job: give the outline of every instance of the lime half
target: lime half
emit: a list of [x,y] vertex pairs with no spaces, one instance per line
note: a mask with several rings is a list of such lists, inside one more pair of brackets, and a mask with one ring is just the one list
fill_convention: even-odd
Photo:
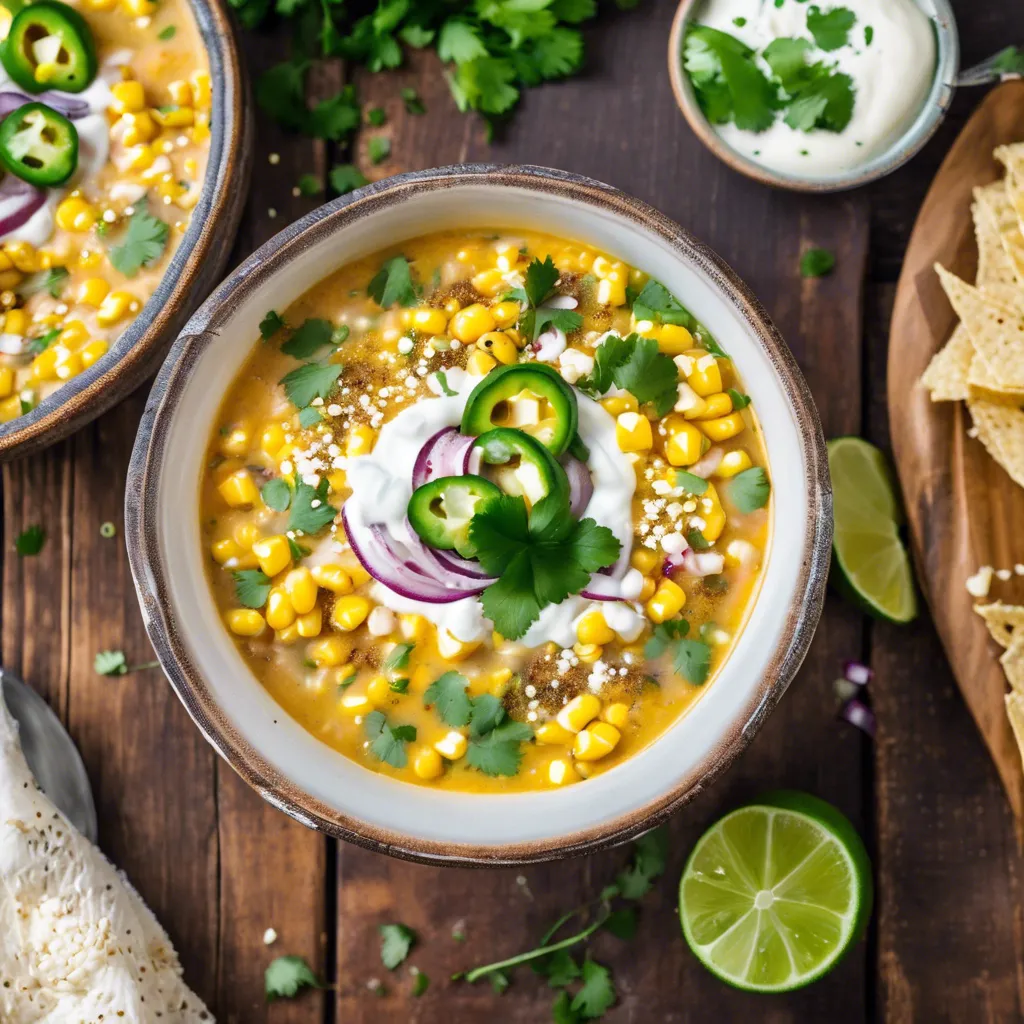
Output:
[[858,438],[842,437],[829,442],[827,448],[834,495],[834,524],[833,559],[836,583],[844,592],[869,613],[894,623],[907,623],[917,615],[917,604],[910,560],[899,534],[903,518],[892,475],[884,455],[876,447]]
[[801,792],[775,792],[722,818],[702,836],[686,864],[680,884],[680,917],[684,935],[692,951],[711,972],[735,987],[757,992],[782,992],[799,988],[826,974],[862,935],[872,904],[871,867],[864,845],[848,819],[826,802]]

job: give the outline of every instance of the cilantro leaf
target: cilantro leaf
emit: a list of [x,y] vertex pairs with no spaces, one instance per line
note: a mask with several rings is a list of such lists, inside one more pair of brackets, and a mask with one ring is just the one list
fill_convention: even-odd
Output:
[[97,653],[94,658],[93,668],[95,672],[101,675],[123,675],[127,673],[127,662],[123,651],[117,650],[105,650]]
[[273,337],[278,331],[286,326],[285,322],[275,310],[269,310],[264,316],[260,323],[259,328],[261,336],[265,341]]
[[556,999],[552,1008],[552,1016],[553,1024],[580,1024],[582,1018],[572,1007],[572,995],[567,991],[563,990]]
[[506,715],[503,703],[499,698],[492,694],[485,693],[471,699],[470,735],[474,737],[483,736],[497,728],[505,720]]
[[544,261],[535,258],[528,266],[524,275],[524,289],[528,302],[535,307],[539,306],[550,294],[561,274],[553,263],[552,257],[548,255]]
[[267,602],[271,586],[271,579],[259,570],[239,570],[232,574],[235,584],[236,599],[245,607],[256,609],[262,608]]
[[177,29],[175,25],[169,25],[160,30],[157,37],[162,41],[168,41],[176,35]]
[[321,988],[320,984],[315,974],[304,958],[295,955],[279,957],[266,967],[264,981],[266,998],[268,1002],[278,998],[294,998],[302,988]]
[[[993,70],[1001,74],[1019,74],[1024,75],[1024,50],[1016,46],[1009,46],[997,53],[993,59]],[[865,30],[866,37],[870,25]],[[865,42],[870,43],[867,37]]]
[[689,631],[689,622],[684,619],[673,619],[655,625],[651,637],[646,643],[644,649],[645,658],[653,660],[659,657],[673,645],[674,641],[686,636]]
[[674,474],[676,487],[684,489],[686,493],[696,496],[704,495],[708,488],[708,483],[706,479],[684,470],[676,469]]
[[403,768],[409,763],[405,743],[415,741],[417,733],[415,726],[403,725],[393,727],[389,725],[383,712],[373,711],[364,718],[364,729],[370,740],[369,750],[376,758],[396,768]]
[[26,298],[43,291],[47,291],[53,298],[60,298],[64,283],[69,276],[68,270],[63,266],[57,266],[28,275],[14,290],[21,297]]
[[343,369],[340,364],[329,364],[306,363],[279,380],[285,389],[287,397],[292,404],[301,409],[310,405],[315,398],[327,399]]
[[489,973],[490,982],[492,989],[495,993],[500,996],[508,989],[510,982],[507,974],[499,969]]
[[448,382],[446,373],[442,370],[438,370],[435,375],[443,394],[448,397],[455,397],[458,393],[450,388]]
[[592,18],[597,15],[597,5],[596,0],[555,0],[550,9],[555,16],[560,21],[572,24],[577,24]]
[[808,131],[819,128],[840,133],[849,123],[852,117],[854,102],[853,80],[846,74],[828,72],[818,65],[789,105],[784,119],[787,124],[796,130]]
[[578,382],[577,387],[598,394],[605,394],[613,384],[631,392],[641,405],[653,403],[659,415],[664,415],[673,407],[678,396],[678,370],[672,359],[660,351],[657,340],[632,334],[625,339],[610,334],[595,351],[595,366],[591,374]]
[[328,487],[326,479],[322,479],[319,486],[315,488],[304,482],[298,483],[292,501],[287,530],[313,535],[332,522],[337,514],[337,509],[326,502]]
[[507,112],[519,99],[520,91],[515,84],[517,74],[515,66],[510,59],[486,56],[458,64],[455,73],[449,77],[449,85],[459,109],[464,112],[469,109],[476,109],[485,114],[501,114]]
[[710,647],[702,641],[685,639],[677,641],[673,661],[673,666],[676,673],[689,682],[695,685],[701,685],[706,681],[710,670]]
[[314,355],[319,349],[332,343],[333,325],[325,319],[309,318],[304,321],[292,334],[290,338],[281,347],[281,351],[298,359],[305,360]]
[[834,51],[848,44],[849,33],[856,21],[855,13],[846,7],[837,7],[824,12],[818,7],[813,5],[808,9],[807,20],[807,28],[820,49],[826,51]]
[[285,478],[277,477],[268,481],[261,489],[261,498],[266,505],[275,511],[281,512],[287,510],[291,502],[291,489]]
[[621,940],[628,941],[634,937],[638,924],[636,911],[632,908],[620,908],[610,913],[604,923],[603,927]]
[[399,255],[387,260],[370,282],[367,288],[367,294],[383,309],[388,309],[397,303],[404,307],[412,306],[417,300],[417,294],[413,283],[410,265],[404,256]]
[[524,635],[539,616],[542,606],[533,592],[533,582],[529,552],[521,551],[509,562],[497,582],[487,587],[480,596],[485,615],[493,622],[497,631],[508,639],[518,639]]
[[443,723],[453,727],[463,727],[469,723],[472,713],[472,702],[466,691],[469,683],[466,677],[455,671],[450,671],[445,673],[432,683],[424,693],[423,700],[426,706],[434,706]]
[[341,196],[362,187],[368,183],[366,178],[354,164],[342,164],[334,167],[328,175],[331,188]]
[[696,528],[692,528],[687,531],[685,535],[687,542],[693,550],[700,551],[707,550],[711,547],[711,543],[707,540],[702,532]]
[[381,936],[381,959],[384,966],[390,970],[394,970],[404,962],[416,940],[415,932],[403,924],[381,924],[378,929]]
[[160,259],[164,251],[169,233],[169,227],[167,223],[149,213],[145,205],[139,204],[130,218],[121,242],[110,250],[108,256],[114,268],[127,277],[134,277],[143,266],[147,266]]
[[369,139],[367,147],[367,152],[372,164],[377,165],[383,162],[391,153],[391,140],[385,136],[374,136]]
[[311,197],[320,194],[323,190],[323,181],[316,175],[307,173],[300,176],[297,185],[300,194],[304,196]]
[[430,984],[429,976],[422,971],[415,968],[411,968],[414,978],[412,992],[413,996],[418,998],[426,992]]
[[445,22],[440,31],[438,39],[438,55],[441,61],[462,64],[487,56],[488,52],[475,28],[466,22],[455,18]]
[[750,405],[751,401],[750,397],[732,388],[727,388],[726,393],[730,398],[734,410],[740,410]]
[[582,315],[572,310],[567,310],[552,308],[542,308],[529,311],[523,320],[525,333],[535,341],[547,326],[560,330],[569,335],[580,328],[583,322]]
[[533,962],[533,968],[535,972],[547,978],[549,986],[556,988],[564,988],[580,977],[580,968],[578,964],[569,952],[564,948]]
[[46,536],[44,528],[35,523],[19,533],[15,540],[15,549],[18,556],[27,557],[38,555],[44,546]]
[[582,966],[583,985],[573,998],[571,1008],[581,1014],[584,1019],[592,1019],[602,1016],[615,1002],[616,994],[609,970],[595,961],[587,959]]
[[32,355],[36,355],[46,350],[59,336],[61,332],[61,328],[52,328],[52,329],[37,337],[30,340],[27,347],[27,351]]
[[784,88],[790,93],[799,86],[807,67],[807,56],[812,47],[810,41],[800,38],[781,37],[774,40],[764,49],[762,56]]
[[311,109],[307,107],[305,96],[305,78],[310,65],[308,61],[289,61],[275,65],[258,77],[255,84],[255,93],[258,105],[276,122],[290,130],[333,141],[340,141],[357,128],[361,120],[360,110],[353,86],[347,86],[334,96],[320,101]]
[[382,108],[378,106],[369,109],[366,113],[366,120],[369,125],[376,127],[383,126],[387,121],[386,111]]
[[417,91],[411,87],[403,87],[400,93],[406,112],[411,115],[416,116],[421,115],[426,113],[426,108]]
[[665,871],[668,854],[668,835],[665,827],[659,827],[639,837],[634,843],[632,862],[616,877],[616,885],[619,893],[624,899],[639,900],[649,891],[654,880]]
[[768,500],[770,493],[770,483],[763,468],[759,467],[752,467],[734,476],[726,489],[729,498],[741,513],[747,514],[764,507]]
[[636,321],[649,320],[657,323],[683,326],[691,330],[695,327],[695,321],[692,315],[663,285],[653,279],[648,281],[634,301],[633,311]]
[[298,416],[299,426],[304,429],[308,428],[323,420],[322,413],[315,407],[309,406],[300,410]]
[[408,667],[411,653],[415,646],[415,643],[397,643],[389,652],[382,663],[381,670],[386,673],[398,671]]
[[467,749],[466,760],[469,765],[490,776],[513,776],[518,771],[523,755],[521,743],[533,739],[533,730],[526,724],[510,720],[506,720],[482,736],[471,738]]
[[800,272],[803,277],[810,278],[824,276],[830,273],[834,268],[836,261],[835,254],[829,250],[821,248],[810,248],[803,253],[800,260]]

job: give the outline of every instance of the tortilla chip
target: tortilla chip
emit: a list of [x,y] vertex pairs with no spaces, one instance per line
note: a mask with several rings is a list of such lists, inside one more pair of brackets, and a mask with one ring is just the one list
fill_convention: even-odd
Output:
[[991,185],[974,189],[975,202],[972,207],[978,253],[978,270],[976,279],[978,287],[999,284],[1019,287],[1019,281],[1002,242],[1002,233],[1013,227],[1019,227],[1017,216],[1008,196],[1005,183],[1001,181]]
[[1021,754],[1024,759],[1024,695],[1014,692],[1005,695],[1006,708],[1009,721]]
[[1004,648],[1008,648],[1024,634],[1024,606],[1009,605],[999,601],[984,605],[975,605],[974,610],[985,622],[994,640]]
[[1009,174],[1019,176],[1024,176],[1024,143],[1015,143],[998,147],[994,152],[994,156],[1005,166]]
[[974,351],[972,346],[972,359],[968,370],[967,381],[969,393],[967,397],[988,400],[1010,397],[1024,399],[1024,388],[1007,388],[982,357]]
[[978,398],[969,398],[967,404],[980,440],[990,454],[1018,485],[1024,487],[1024,411],[1014,406]]
[[1016,693],[1024,695],[1024,632],[1020,632],[1000,658],[1000,662],[1011,686]]
[[929,390],[932,401],[946,401],[965,400],[969,395],[968,377],[975,354],[970,335],[963,325],[959,324],[946,344],[933,357],[921,378],[921,383]]
[[989,297],[936,264],[936,269],[948,298],[970,335],[976,350],[991,368],[997,368],[1000,381],[1005,388],[1024,388],[1024,319],[1017,310]]

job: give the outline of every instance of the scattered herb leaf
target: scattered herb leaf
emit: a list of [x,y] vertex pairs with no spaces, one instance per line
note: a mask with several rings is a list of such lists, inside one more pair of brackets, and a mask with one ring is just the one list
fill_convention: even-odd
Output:
[[130,218],[120,243],[111,248],[108,254],[111,263],[118,271],[128,277],[134,277],[143,266],[147,266],[158,260],[163,254],[169,234],[169,227],[167,223],[152,215],[144,204],[139,204]]
[[747,514],[764,507],[768,500],[770,493],[770,483],[763,468],[759,467],[753,467],[739,473],[729,481],[726,490],[729,498],[741,513]]
[[381,936],[381,959],[384,966],[390,970],[394,970],[404,962],[416,940],[416,936],[413,930],[403,924],[381,924],[378,929]]
[[309,318],[304,321],[281,347],[282,352],[295,358],[302,360],[308,359],[323,347],[331,345],[334,326],[328,320],[316,318]]
[[381,711],[373,711],[364,718],[364,729],[371,742],[368,750],[378,759],[396,768],[404,768],[408,762],[406,744],[416,740],[417,731],[415,727],[410,725],[390,726],[387,722],[386,717]]
[[285,322],[275,310],[269,310],[264,316],[260,323],[259,328],[261,336],[265,341],[270,340],[278,331],[286,326]]
[[291,502],[291,489],[285,478],[277,477],[268,481],[261,489],[261,498],[266,505],[275,511],[281,512],[287,510]]
[[386,261],[368,285],[367,294],[383,309],[388,309],[397,303],[404,307],[412,306],[417,300],[417,292],[413,283],[410,265],[404,256],[398,255]]
[[34,523],[18,534],[15,540],[15,550],[18,555],[24,557],[37,556],[45,544],[45,529],[40,525]]
[[293,998],[304,988],[318,988],[322,987],[312,969],[303,957],[293,955],[280,957],[271,962],[266,969],[264,979],[266,1000],[271,1001],[280,998]]
[[235,584],[236,599],[245,607],[255,609],[262,608],[267,602],[271,586],[271,579],[260,570],[249,569],[236,571],[232,574]]
[[829,250],[822,248],[810,248],[801,255],[800,262],[800,273],[805,278],[812,278],[824,276],[832,272],[836,264],[835,254]]

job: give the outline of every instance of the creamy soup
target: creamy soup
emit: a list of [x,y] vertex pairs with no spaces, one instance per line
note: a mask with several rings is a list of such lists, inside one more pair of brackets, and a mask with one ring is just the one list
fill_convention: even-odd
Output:
[[496,793],[564,785],[601,773],[649,743],[693,703],[727,657],[756,596],[770,530],[770,486],[757,419],[730,358],[705,328],[659,283],[608,255],[543,234],[503,232],[429,235],[336,271],[285,311],[268,311],[254,353],[224,397],[202,479],[202,531],[213,596],[244,660],[277,701],[315,736],[370,769],[431,786]]
[[12,421],[102,357],[153,294],[185,230],[200,193],[209,147],[211,89],[205,50],[186,0],[93,0],[72,6],[44,0],[16,10],[0,9],[0,173],[0,422]]

